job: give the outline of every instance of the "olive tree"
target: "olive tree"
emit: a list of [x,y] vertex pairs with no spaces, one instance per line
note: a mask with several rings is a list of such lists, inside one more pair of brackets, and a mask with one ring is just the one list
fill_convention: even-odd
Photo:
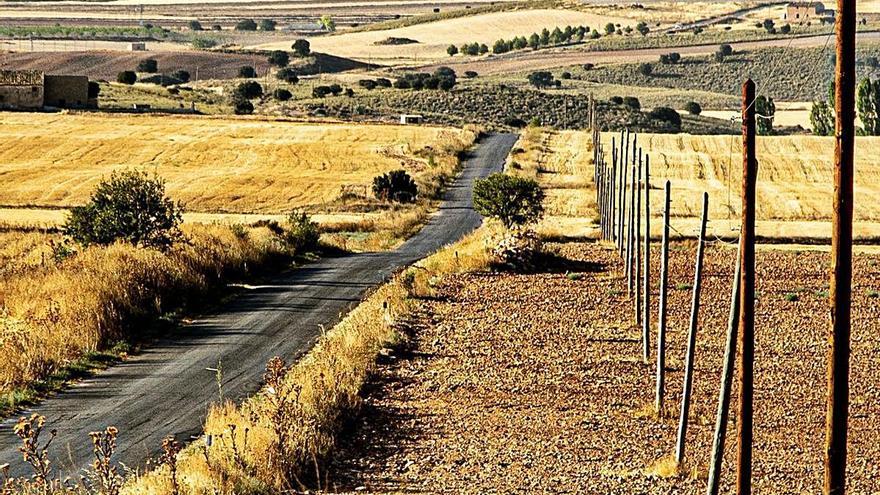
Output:
[[507,229],[536,223],[543,215],[544,210],[543,205],[544,193],[535,180],[498,173],[495,173],[484,179],[475,181],[473,191],[473,201],[475,210],[483,216],[499,219]]

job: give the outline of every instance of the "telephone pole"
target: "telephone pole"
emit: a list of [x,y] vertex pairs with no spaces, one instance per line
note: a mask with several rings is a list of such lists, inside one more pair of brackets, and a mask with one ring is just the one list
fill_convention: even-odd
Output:
[[846,465],[849,398],[849,373],[851,313],[853,178],[856,73],[855,68],[856,26],[856,0],[838,0],[835,86],[836,130],[834,173],[835,180],[832,231],[830,294],[831,314],[831,329],[827,374],[827,388],[825,475],[824,494],[829,495],[843,495],[846,490]]

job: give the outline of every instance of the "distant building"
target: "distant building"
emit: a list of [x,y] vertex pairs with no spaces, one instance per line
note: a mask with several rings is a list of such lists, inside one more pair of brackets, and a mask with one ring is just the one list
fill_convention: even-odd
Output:
[[97,107],[97,101],[89,99],[89,79],[85,76],[57,75],[47,75],[40,71],[24,70],[0,70],[0,108],[11,109],[37,109],[45,107],[68,108],[92,108]]
[[146,43],[144,42],[133,42],[129,44],[129,51],[146,51]]
[[826,9],[823,3],[819,2],[790,2],[786,8],[785,19],[790,22],[803,23],[813,21],[824,21],[834,18],[834,10]]
[[400,124],[404,125],[411,124],[418,124],[422,123],[423,119],[423,115],[411,114],[404,114],[400,116]]

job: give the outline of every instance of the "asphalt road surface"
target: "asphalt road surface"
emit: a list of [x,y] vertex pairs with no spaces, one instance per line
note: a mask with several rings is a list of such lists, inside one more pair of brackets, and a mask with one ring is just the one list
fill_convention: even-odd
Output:
[[[366,290],[383,282],[395,269],[421,259],[442,246],[455,241],[478,226],[482,219],[472,208],[472,180],[500,170],[517,137],[512,134],[496,134],[485,137],[465,162],[462,174],[448,190],[439,211],[420,232],[393,252],[355,254],[327,259],[281,274],[266,285],[256,286],[238,296],[219,312],[200,318],[133,357],[69,388],[19,416],[35,412],[47,417],[47,428],[59,430],[49,452],[58,475],[75,477],[93,461],[88,433],[112,425],[120,429],[117,460],[133,468],[159,452],[162,438],[170,434],[182,441],[200,433],[209,405],[219,397],[215,373],[206,369],[216,367],[222,360],[224,398],[239,400],[258,390],[266,361],[275,356],[295,358],[310,350],[320,332],[320,325],[328,328],[360,301]],[[11,463],[12,476],[30,475],[17,450],[18,442],[12,431],[15,417],[0,423],[0,464]]]

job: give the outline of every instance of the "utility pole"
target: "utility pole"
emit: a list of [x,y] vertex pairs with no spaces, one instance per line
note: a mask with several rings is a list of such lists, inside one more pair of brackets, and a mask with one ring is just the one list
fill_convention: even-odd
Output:
[[849,398],[849,373],[851,313],[853,179],[855,103],[856,0],[838,0],[835,86],[836,132],[834,176],[835,180],[832,231],[830,294],[831,310],[831,329],[827,376],[827,387],[825,477],[824,494],[829,495],[843,495],[846,490],[846,465]]
[[739,417],[737,424],[738,443],[737,454],[737,495],[751,495],[752,462],[754,376],[753,378],[754,344],[755,239],[755,207],[757,164],[755,156],[756,134],[755,109],[755,83],[749,78],[742,86],[742,115],[743,159],[741,248],[740,318]]

